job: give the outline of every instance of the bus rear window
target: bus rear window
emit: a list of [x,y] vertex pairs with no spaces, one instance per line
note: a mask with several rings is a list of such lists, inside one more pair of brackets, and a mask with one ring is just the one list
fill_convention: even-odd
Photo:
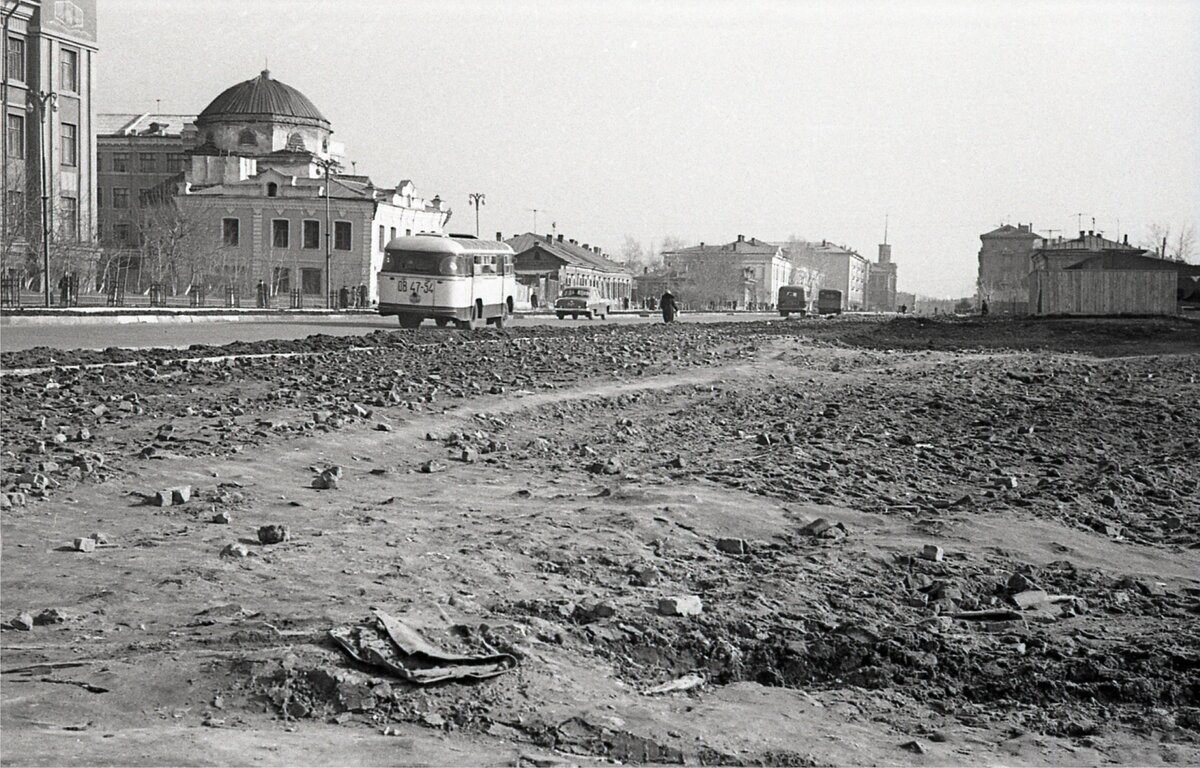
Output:
[[438,275],[467,274],[462,268],[462,258],[448,254],[413,251],[387,250],[385,254],[382,270],[386,272],[396,272],[400,273]]

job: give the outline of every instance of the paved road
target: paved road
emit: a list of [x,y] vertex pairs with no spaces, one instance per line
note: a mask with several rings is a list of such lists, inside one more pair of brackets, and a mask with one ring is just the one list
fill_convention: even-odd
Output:
[[[295,339],[317,334],[344,336],[363,335],[379,330],[398,330],[396,319],[357,315],[359,316],[303,318],[293,322],[218,321],[179,323],[95,323],[63,325],[0,326],[0,351],[15,351],[41,346],[62,349],[104,349],[112,346],[130,348],[161,347],[185,348],[194,344],[222,345],[236,341],[250,342],[271,339]],[[548,316],[528,316],[519,318],[514,326],[543,325],[582,326],[604,324],[642,324],[662,321],[659,315],[623,315],[612,315],[606,320],[561,320]],[[681,315],[681,323],[765,320],[776,316],[771,314],[723,313],[704,313]],[[432,322],[421,327],[434,328]]]

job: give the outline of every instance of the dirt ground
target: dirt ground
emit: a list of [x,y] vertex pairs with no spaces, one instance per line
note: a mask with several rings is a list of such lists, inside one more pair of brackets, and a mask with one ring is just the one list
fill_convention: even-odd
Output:
[[[564,765],[620,762],[759,765],[1200,764],[1200,324],[1167,320],[950,320],[902,319],[540,329],[465,334],[428,330],[184,350],[4,352],[0,590],[0,762],[6,765]],[[449,652],[511,654],[517,668],[489,680],[417,686],[351,660],[328,636],[335,627],[367,624],[374,608],[402,618]],[[160,507],[156,492],[190,485],[188,501]],[[700,613],[672,616],[664,603],[696,597]],[[260,526],[286,525],[287,541],[260,544]],[[341,466],[337,488],[318,489],[320,472]]]

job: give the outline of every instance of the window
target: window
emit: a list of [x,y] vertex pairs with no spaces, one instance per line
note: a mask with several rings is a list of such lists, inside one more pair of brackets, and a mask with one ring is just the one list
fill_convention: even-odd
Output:
[[320,226],[318,221],[314,220],[304,220],[303,225],[303,248],[308,249],[316,249],[320,247]]
[[112,207],[115,209],[127,209],[129,206],[129,189],[124,187],[113,187],[112,192]]
[[239,133],[238,140],[239,145],[248,146],[257,146],[257,137],[253,130],[248,128],[243,130]]
[[405,232],[405,236],[411,236],[412,234],[412,230],[410,229],[406,229]]
[[143,172],[156,172],[158,169],[157,154],[144,152],[139,154],[139,170]]
[[271,182],[267,184],[267,197],[278,197],[278,186],[276,182]]
[[122,245],[128,245],[130,242],[130,224],[121,222],[123,223],[115,223],[113,229],[114,229],[113,238],[116,243]]
[[26,47],[24,39],[15,37],[9,37],[8,42],[8,78],[19,81],[25,81],[26,63]]
[[222,231],[223,245],[228,246],[238,246],[240,242],[240,220],[237,218],[224,218],[222,221]]
[[276,219],[272,221],[272,247],[285,249],[289,247],[289,224],[288,220]]
[[169,156],[169,170],[178,172],[186,170],[187,166],[187,156],[180,154],[173,154]]
[[78,153],[77,130],[76,125],[63,122],[61,126],[60,140],[61,146],[61,164],[64,166],[76,166],[78,163]]
[[25,119],[23,115],[9,114],[7,118],[7,152],[9,157],[18,158],[23,158],[25,155]]
[[60,52],[60,88],[69,91],[78,92],[78,52],[70,49],[62,49]]
[[127,152],[114,152],[112,155],[112,172],[129,172],[130,154]]
[[352,249],[351,245],[352,229],[351,222],[345,221],[336,221],[334,229],[334,248],[337,250],[343,250],[348,251]]
[[65,195],[61,197],[60,229],[65,239],[72,240],[76,239],[78,235],[78,198]]
[[393,228],[390,228],[390,232],[389,243],[391,239],[395,239],[397,236],[397,230],[395,227],[391,227]]
[[301,272],[302,290],[304,294],[322,294],[322,270],[317,268],[303,268]]
[[387,241],[385,239],[385,228],[382,224],[378,226],[379,244],[380,250],[386,250]]
[[291,269],[287,267],[275,267],[273,270],[273,282],[276,293],[288,293],[291,289],[290,283]]

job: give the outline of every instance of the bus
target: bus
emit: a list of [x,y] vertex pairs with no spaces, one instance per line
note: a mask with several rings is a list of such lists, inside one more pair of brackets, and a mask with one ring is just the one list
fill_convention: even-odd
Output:
[[433,319],[440,328],[454,322],[459,329],[474,329],[490,324],[502,329],[513,316],[516,281],[512,249],[507,244],[461,235],[421,234],[394,238],[386,246],[381,270],[378,274],[379,312],[382,316],[397,316],[402,328],[417,328],[425,319]]
[[796,286],[781,286],[778,292],[777,307],[782,317],[787,318],[794,312],[804,318],[808,311],[805,288]]
[[842,292],[834,289],[822,289],[818,291],[817,306],[817,310],[819,315],[832,314],[840,314],[842,311]]

